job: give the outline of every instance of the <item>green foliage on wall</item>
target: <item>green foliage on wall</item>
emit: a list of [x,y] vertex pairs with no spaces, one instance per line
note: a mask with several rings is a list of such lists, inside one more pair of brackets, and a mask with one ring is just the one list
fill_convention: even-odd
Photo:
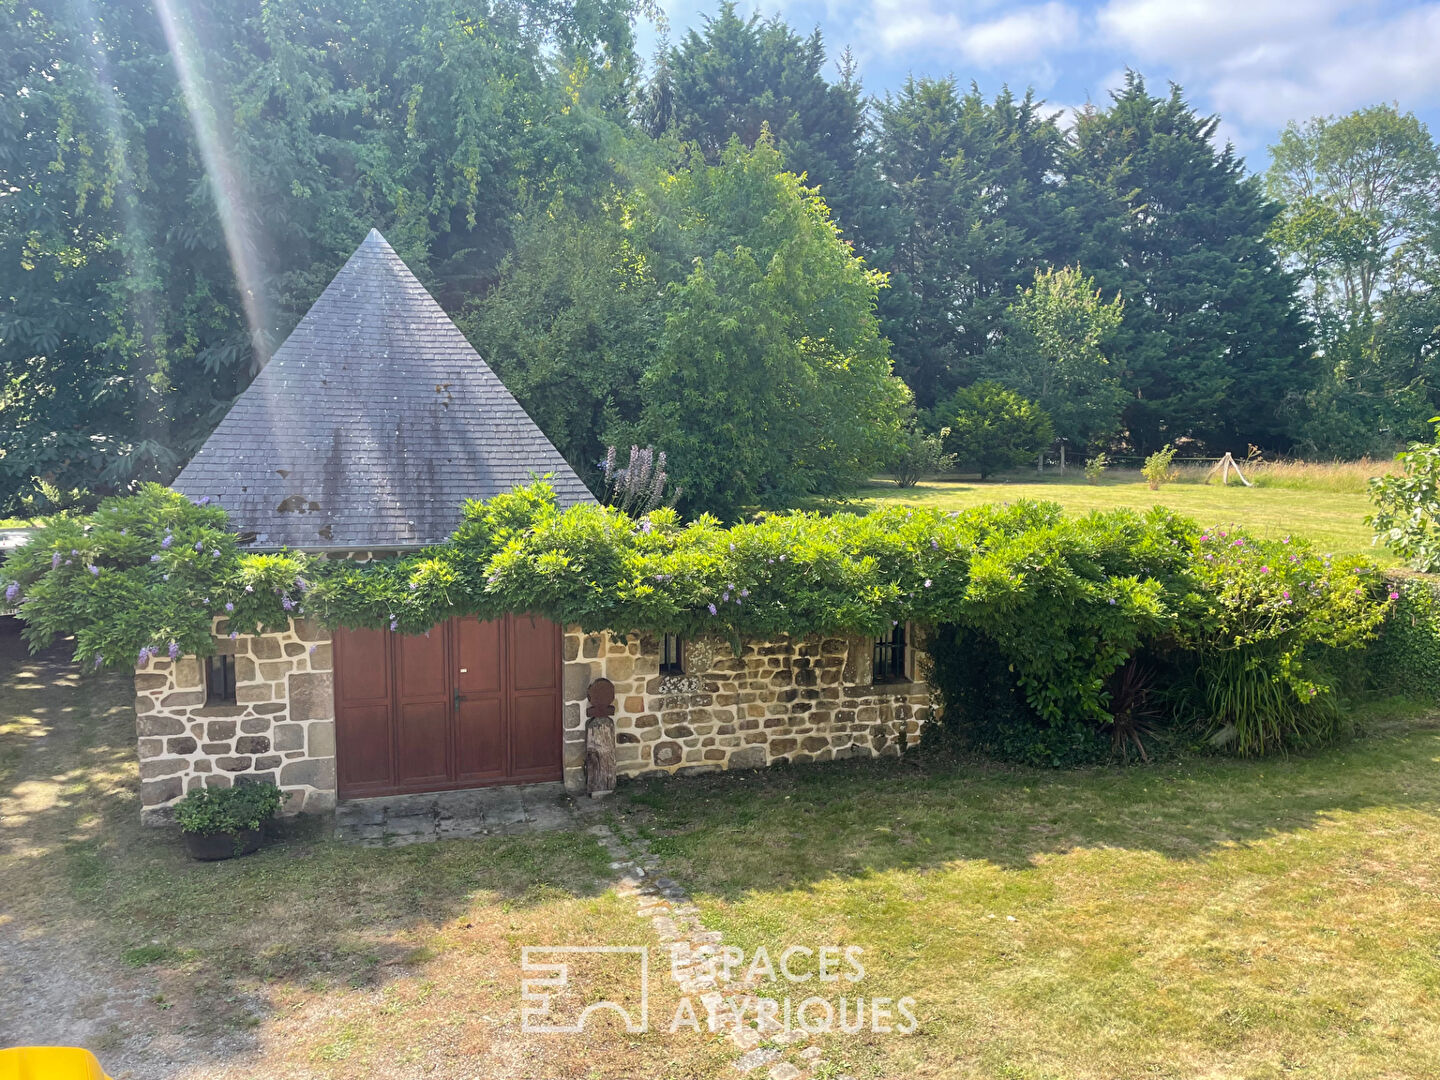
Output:
[[379,627],[417,634],[452,616],[530,612],[592,631],[659,631],[729,637],[842,632],[875,635],[906,619],[927,626],[953,625],[983,638],[1003,662],[1027,708],[1051,727],[1108,720],[1106,680],[1142,647],[1161,641],[1218,663],[1236,655],[1306,702],[1324,691],[1307,658],[1314,648],[1354,649],[1372,637],[1390,607],[1385,581],[1362,559],[1329,560],[1299,542],[1263,542],[1239,533],[1208,530],[1159,508],[1143,515],[1124,510],[1066,519],[1055,505],[1026,503],[951,513],[895,508],[869,515],[783,514],[728,528],[709,516],[686,524],[669,508],[637,520],[606,506],[557,507],[549,485],[539,484],[463,508],[463,522],[448,542],[399,558],[363,563],[237,552],[225,531],[225,514],[152,485],[135,498],[110,500],[90,517],[62,519],[41,530],[7,567],[6,593],[18,602],[32,646],[74,633],[78,658],[121,667],[155,655],[210,652],[210,617],[229,617],[232,633],[279,624],[303,613],[332,626]]

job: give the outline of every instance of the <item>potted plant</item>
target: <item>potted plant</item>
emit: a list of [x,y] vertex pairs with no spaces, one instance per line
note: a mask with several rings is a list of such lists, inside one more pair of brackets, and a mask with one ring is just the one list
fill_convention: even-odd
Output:
[[188,853],[195,859],[207,861],[220,860],[253,853],[261,845],[263,824],[278,810],[282,800],[280,789],[272,783],[242,783],[226,788],[197,788],[175,804],[175,815],[184,836]]

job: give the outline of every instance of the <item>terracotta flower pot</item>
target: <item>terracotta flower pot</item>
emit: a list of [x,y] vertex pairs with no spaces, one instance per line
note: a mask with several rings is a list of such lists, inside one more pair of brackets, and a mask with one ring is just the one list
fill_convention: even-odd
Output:
[[216,833],[210,834],[184,833],[187,852],[193,859],[204,861],[216,861],[251,854],[258,850],[262,841],[262,830],[252,829],[238,834],[228,833]]

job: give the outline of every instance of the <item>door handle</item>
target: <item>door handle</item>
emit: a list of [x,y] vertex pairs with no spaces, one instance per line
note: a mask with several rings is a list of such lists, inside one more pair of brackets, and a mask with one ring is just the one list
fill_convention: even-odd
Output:
[[458,689],[454,692],[453,699],[453,706],[456,711],[459,711],[460,703],[465,699]]

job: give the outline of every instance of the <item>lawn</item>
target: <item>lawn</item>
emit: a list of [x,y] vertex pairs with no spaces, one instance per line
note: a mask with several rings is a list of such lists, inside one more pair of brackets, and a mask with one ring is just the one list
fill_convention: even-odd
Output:
[[[608,856],[583,828],[521,837],[450,841],[393,849],[364,848],[303,832],[239,861],[203,865],[184,858],[176,834],[139,825],[132,694],[124,677],[77,678],[57,653],[25,658],[11,620],[0,619],[0,970],[0,1046],[31,1042],[84,1044],[96,1052],[114,1077],[516,1077],[681,1077],[719,1075],[732,1054],[715,1036],[626,1035],[617,1023],[588,1023],[585,1036],[530,1036],[519,1031],[521,945],[586,944],[659,945],[650,928],[610,887]],[[587,1000],[606,996],[617,976],[597,970],[578,973],[574,993]],[[651,1013],[672,1015],[679,993],[657,981]]]
[[[639,826],[671,875],[692,891],[708,925],[745,950],[854,945],[863,949],[864,979],[838,990],[813,983],[794,996],[914,997],[917,1032],[823,1036],[827,1065],[809,1076],[1043,1078],[1208,1077],[1416,1077],[1434,1074],[1440,1021],[1440,721],[1412,704],[1390,702],[1363,710],[1361,739],[1322,753],[1258,762],[1196,757],[1143,768],[1057,772],[1011,769],[932,754],[625,785],[600,814]],[[232,1077],[639,1077],[678,1080],[734,1076],[735,1048],[716,1035],[666,1031],[678,997],[668,979],[652,979],[651,1032],[633,1037],[605,1024],[581,1037],[526,1035],[518,1024],[519,948],[525,944],[659,944],[649,923],[609,886],[615,870],[582,825],[553,833],[382,849],[353,847],[301,829],[250,858],[213,865],[186,861],[173,834],[138,825],[132,713],[124,677],[78,678],[58,653],[26,658],[12,632],[0,638],[0,1041],[75,1041],[95,1048],[117,1079]],[[593,1001],[617,987],[613,975],[582,971],[575,993]]]
[[1251,763],[1206,759],[1153,767],[1058,773],[1016,770],[921,755],[636,786],[626,795],[668,868],[691,886],[707,922],[751,955],[762,944],[773,955],[792,945],[860,945],[867,974],[850,995],[913,996],[920,1027],[913,1035],[831,1036],[830,1052],[854,1076],[1057,1078],[1314,1076],[1328,1079],[1435,1076],[1440,1056],[1440,726],[1400,705],[1370,715],[1371,733],[1360,741],[1314,756]]
[[986,482],[968,481],[928,481],[906,489],[883,483],[868,484],[856,497],[871,505],[902,503],[953,510],[986,503],[1028,499],[1057,502],[1073,513],[1124,507],[1146,509],[1159,504],[1193,517],[1202,524],[1237,523],[1264,537],[1281,537],[1292,534],[1308,538],[1322,549],[1338,554],[1363,553],[1386,565],[1399,562],[1386,549],[1371,546],[1371,533],[1362,520],[1372,507],[1363,491],[1269,486],[1248,488],[1235,484],[1171,483],[1154,492],[1133,474],[1119,474],[1091,484],[1078,476],[1071,480]]

